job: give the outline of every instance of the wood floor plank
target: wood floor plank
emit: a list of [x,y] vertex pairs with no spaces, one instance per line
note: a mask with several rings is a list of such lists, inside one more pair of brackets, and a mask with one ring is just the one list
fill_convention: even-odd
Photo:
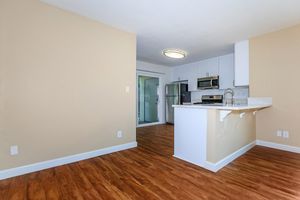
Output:
[[0,199],[8,199],[8,191],[9,191],[12,180],[13,179],[7,179],[0,182]]
[[43,187],[45,194],[45,196],[47,200],[53,200],[60,199],[60,194],[57,182],[56,183],[55,168],[51,168],[53,169],[45,170],[41,171],[39,174],[41,187]]
[[284,200],[300,200],[300,154],[293,153],[257,146],[216,173],[211,172],[202,168],[173,157],[173,147],[174,143],[173,126],[169,125],[158,125],[149,127],[137,128],[137,134],[138,148],[110,154],[87,160],[5,180],[0,182],[0,200],[23,199],[29,200],[38,199],[95,200],[138,200],[143,199],[156,200],[200,200],[204,199],[215,200]]
[[[14,177],[16,178],[11,179],[11,183],[9,188],[7,191],[7,195],[5,195],[7,199],[12,200],[23,200],[28,199],[27,196],[27,179],[28,175],[23,175],[25,176]],[[1,182],[0,184],[2,184]]]
[[28,199],[37,200],[46,200],[46,196],[44,188],[42,186],[39,176],[41,173],[42,172],[38,172],[36,173],[32,173],[28,175],[27,182],[27,197]]
[[84,199],[77,186],[75,182],[74,184],[72,177],[71,172],[68,165],[63,165],[65,166],[60,166],[55,168],[56,176],[57,176],[56,181],[56,185],[57,183],[60,190],[60,195],[62,199],[71,200],[84,200]]
[[103,175],[104,175],[101,171],[101,170],[97,168],[94,164],[93,159],[88,160],[80,162],[79,164],[81,168],[85,173],[86,176],[93,186],[96,191],[100,194],[101,198],[107,200],[105,199],[111,200],[109,199],[115,200],[119,200],[117,199],[123,200],[130,199],[130,198],[127,194],[120,191],[116,186],[111,184],[110,182],[111,181],[106,179]]
[[85,172],[83,172],[78,163],[74,163],[74,164],[69,165],[71,174],[72,179],[73,177],[74,182],[77,186],[79,189],[79,191],[82,195],[85,200],[91,200],[98,199],[102,199],[99,193],[95,190],[93,186],[90,182],[88,178],[85,176]]

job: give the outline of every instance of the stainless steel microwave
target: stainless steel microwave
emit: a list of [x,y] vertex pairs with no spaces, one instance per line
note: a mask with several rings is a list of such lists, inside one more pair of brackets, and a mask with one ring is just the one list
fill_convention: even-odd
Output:
[[197,88],[201,90],[208,89],[219,89],[219,76],[213,76],[209,77],[199,78],[197,80]]

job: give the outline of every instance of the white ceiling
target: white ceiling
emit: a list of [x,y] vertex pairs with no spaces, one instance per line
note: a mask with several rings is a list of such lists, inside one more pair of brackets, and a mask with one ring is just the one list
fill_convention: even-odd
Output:
[[[300,0],[41,0],[59,7],[102,22],[129,32],[133,32],[137,34],[137,59],[148,62],[170,66],[174,66],[188,63],[211,57],[233,52],[233,43],[245,39],[300,23]],[[182,60],[173,60],[162,56],[161,51],[166,48],[178,48],[188,51],[188,56]]]

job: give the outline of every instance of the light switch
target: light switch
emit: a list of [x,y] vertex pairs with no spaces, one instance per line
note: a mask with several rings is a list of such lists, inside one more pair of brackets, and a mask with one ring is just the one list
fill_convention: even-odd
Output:
[[278,137],[282,137],[282,130],[277,130],[277,135]]
[[10,147],[10,155],[15,156],[13,155],[18,155],[18,146],[16,145],[14,145]]
[[130,91],[130,86],[126,86],[125,89],[126,93],[129,93]]

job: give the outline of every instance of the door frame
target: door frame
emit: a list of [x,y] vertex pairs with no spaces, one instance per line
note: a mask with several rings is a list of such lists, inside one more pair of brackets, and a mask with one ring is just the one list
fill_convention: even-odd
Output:
[[[142,127],[156,125],[165,123],[163,121],[163,103],[164,103],[162,98],[164,94],[163,91],[164,88],[162,84],[163,79],[162,75],[155,73],[148,72],[136,71],[136,110],[136,127]],[[138,115],[138,100],[139,96],[138,85],[138,77],[140,76],[146,76],[150,77],[157,78],[159,79],[158,94],[159,97],[158,102],[157,109],[158,117],[158,122],[143,124],[139,124]]]

